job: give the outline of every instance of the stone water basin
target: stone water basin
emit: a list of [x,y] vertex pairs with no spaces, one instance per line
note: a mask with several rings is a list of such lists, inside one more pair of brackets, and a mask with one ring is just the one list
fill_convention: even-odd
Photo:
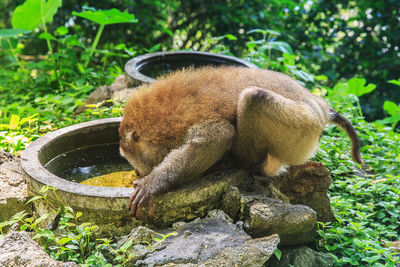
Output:
[[[78,183],[92,176],[103,175],[104,171],[111,167],[123,170],[131,169],[128,163],[119,155],[118,148],[119,137],[118,128],[122,118],[112,118],[92,121],[78,124],[63,128],[47,134],[34,142],[21,154],[21,163],[24,177],[28,185],[28,194],[33,195],[38,195],[43,186],[48,185],[57,189],[54,194],[50,189],[49,194],[49,200],[58,204],[71,206],[76,211],[82,211],[85,215],[85,220],[93,222],[122,228],[131,223],[135,223],[128,213],[128,201],[133,189],[125,187],[107,187],[86,185]],[[43,202],[34,202],[34,210],[40,215],[50,211],[48,206]]]
[[137,86],[143,83],[153,83],[157,77],[180,69],[193,67],[196,68],[207,66],[237,66],[251,68],[258,68],[257,66],[249,62],[236,57],[212,53],[207,52],[189,51],[169,51],[167,52],[158,52],[141,55],[131,59],[125,64],[125,72],[128,79],[133,85]]
[[[83,213],[82,220],[99,225],[102,236],[113,236],[127,234],[135,226],[144,223],[158,227],[168,226],[177,221],[189,220],[206,215],[209,210],[219,208],[224,202],[224,197],[235,180],[243,180],[248,175],[242,170],[235,170],[222,174],[214,174],[200,179],[189,185],[167,193],[158,197],[154,204],[154,214],[152,218],[143,217],[140,221],[130,216],[128,207],[130,196],[135,188],[129,187],[114,187],[96,186],[81,184],[83,180],[109,172],[133,170],[131,166],[119,155],[119,141],[118,128],[122,118],[110,118],[86,122],[66,127],[49,133],[38,139],[22,152],[21,161],[24,177],[28,185],[28,191],[31,196],[38,195],[43,186],[48,185],[56,189],[55,193],[49,189],[48,197],[49,201],[62,205],[67,205]],[[39,215],[52,211],[44,201],[36,201],[33,203],[35,212]],[[238,205],[238,199],[236,195],[235,200]],[[228,197],[225,201],[231,201]]]

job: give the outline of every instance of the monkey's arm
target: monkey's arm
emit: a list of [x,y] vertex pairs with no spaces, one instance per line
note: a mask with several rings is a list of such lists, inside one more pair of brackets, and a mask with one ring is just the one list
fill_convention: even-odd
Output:
[[231,147],[232,140],[235,130],[233,125],[226,121],[213,121],[195,125],[190,128],[182,145],[178,148],[171,151],[159,165],[154,168],[150,174],[134,182],[134,191],[130,199],[130,209],[131,215],[140,218],[142,206],[147,202],[149,208],[148,212],[150,217],[152,214],[152,205],[154,196],[169,189],[172,186],[184,180],[194,178],[204,172],[218,161]]

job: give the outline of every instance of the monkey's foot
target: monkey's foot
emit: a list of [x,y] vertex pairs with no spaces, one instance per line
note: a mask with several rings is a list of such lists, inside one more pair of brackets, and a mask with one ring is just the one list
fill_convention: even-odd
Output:
[[148,216],[151,217],[153,213],[153,205],[154,199],[155,197],[153,193],[150,193],[148,189],[147,190],[144,181],[144,179],[140,179],[133,182],[134,187],[134,191],[129,200],[130,214],[136,218],[139,219],[141,216],[142,207],[147,203],[148,207]]

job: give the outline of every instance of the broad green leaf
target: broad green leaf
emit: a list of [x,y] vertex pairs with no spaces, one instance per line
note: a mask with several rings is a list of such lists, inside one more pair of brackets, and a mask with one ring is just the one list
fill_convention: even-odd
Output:
[[34,122],[38,120],[38,118],[34,118],[40,114],[37,113],[33,115],[25,118],[22,118],[20,122],[18,123],[21,125],[27,122],[31,122],[30,123]]
[[264,34],[266,33],[266,30],[258,29],[254,29],[249,31],[248,30],[247,34],[255,33],[259,33]]
[[252,50],[255,46],[256,48],[257,44],[253,42],[247,42],[247,46],[249,50]]
[[283,61],[285,65],[295,66],[295,57],[294,55],[290,55],[286,53],[284,53],[283,56]]
[[22,212],[19,212],[13,215],[11,219],[12,220],[19,220],[25,217],[27,214],[25,211],[20,211]]
[[300,79],[307,82],[313,82],[314,80],[314,76],[301,70],[300,70],[293,68],[289,68],[293,74],[299,78]]
[[383,109],[387,112],[392,116],[395,116],[400,115],[400,106],[396,105],[394,102],[390,101],[385,101],[383,107]]
[[274,252],[274,254],[278,260],[279,261],[280,260],[282,255],[282,251],[277,248]]
[[371,84],[371,83],[366,86],[365,87],[366,81],[364,78],[352,78],[347,82],[348,86],[348,92],[357,96],[358,97],[371,92],[371,91],[375,90],[376,86],[375,84]]
[[387,82],[400,86],[400,78],[396,80],[391,80]]
[[45,32],[41,33],[38,37],[40,39],[57,40],[54,36],[49,33],[46,33]]
[[131,247],[132,247],[133,240],[131,239],[129,240],[122,245],[119,249],[120,251],[125,252]]
[[266,32],[267,33],[271,35],[281,36],[280,35],[280,33],[276,31],[270,30],[267,29]]
[[149,51],[150,53],[155,52],[159,50],[160,50],[160,43],[159,43],[155,45],[150,48]]
[[44,214],[39,217],[40,218],[35,219],[34,224],[35,222],[35,226],[36,225],[42,221],[48,218],[49,216],[49,214],[47,213]]
[[320,81],[328,81],[328,77],[324,75],[317,75],[319,76],[314,76],[315,80]]
[[29,226],[30,225],[24,224],[20,226],[20,231],[25,231]]
[[225,34],[227,35],[223,35],[229,40],[237,40],[237,39],[234,35],[230,34]]
[[58,27],[54,33],[55,35],[60,36],[64,35],[68,33],[68,28],[64,26],[59,26],[61,27]]
[[62,6],[62,0],[26,0],[23,4],[17,7],[14,12],[12,18],[12,24],[13,28],[17,28],[29,30],[33,30],[43,23],[47,23],[52,22],[53,18],[56,13],[58,8]]
[[121,23],[135,23],[138,21],[133,14],[129,14],[127,11],[121,12],[118,10],[114,8],[114,9],[107,10],[93,11],[88,11],[77,13],[79,12],[72,12],[72,15],[74,15],[94,22],[101,25],[107,25]]
[[40,232],[33,237],[33,239],[36,239],[42,237],[46,238],[50,240],[54,240],[55,239],[55,235],[54,234],[51,230],[47,229],[40,229]]
[[330,90],[329,91],[329,96],[335,97],[339,97],[347,94],[348,88],[348,84],[346,83],[339,82]]
[[273,41],[268,43],[263,46],[262,47],[262,48],[267,49],[272,49],[280,51],[280,52],[292,55],[293,53],[293,51],[289,44],[285,42],[277,41]]
[[57,242],[62,245],[63,245],[67,243],[72,240],[72,238],[66,237],[62,238]]
[[396,116],[392,116],[382,119],[384,120],[379,120],[375,122],[378,122],[386,124],[394,124],[392,123],[398,124],[396,123],[400,121],[400,115],[394,115]]
[[33,197],[24,204],[26,204],[30,203],[39,199],[43,199],[43,196],[35,196]]
[[21,34],[29,33],[30,32],[29,30],[21,29],[0,29],[0,38],[9,38],[17,36]]

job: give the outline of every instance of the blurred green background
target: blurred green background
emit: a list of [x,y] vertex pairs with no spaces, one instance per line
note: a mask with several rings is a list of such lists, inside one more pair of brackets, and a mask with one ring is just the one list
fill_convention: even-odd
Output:
[[[54,18],[54,22],[48,25],[49,32],[53,32],[58,26],[65,25],[71,32],[93,37],[97,29],[91,22],[70,15],[72,11],[80,11],[86,6],[93,6],[97,9],[109,9],[114,8],[134,14],[139,20],[137,24],[120,24],[112,25],[104,32],[100,42],[100,47],[107,47],[107,43],[122,43],[131,48],[139,55],[152,47],[163,50],[182,49],[204,50],[206,40],[212,37],[233,34],[238,40],[221,40],[233,55],[241,57],[249,37],[247,32],[253,29],[269,29],[281,33],[280,37],[292,47],[297,60],[302,59],[303,67],[308,73],[328,76],[328,86],[333,86],[340,79],[349,79],[356,76],[364,77],[370,83],[377,84],[377,89],[370,94],[363,96],[360,101],[367,120],[375,120],[384,117],[382,106],[385,99],[400,103],[400,91],[397,86],[386,81],[400,78],[400,0],[325,1],[321,0],[309,1],[274,0],[249,0],[243,1],[215,0],[211,2],[199,0],[132,1],[128,0],[110,1],[90,1],[65,0]],[[0,28],[10,28],[12,12],[24,0],[0,0]],[[27,55],[45,54],[47,52],[42,39],[30,38],[26,43],[23,53]]]

